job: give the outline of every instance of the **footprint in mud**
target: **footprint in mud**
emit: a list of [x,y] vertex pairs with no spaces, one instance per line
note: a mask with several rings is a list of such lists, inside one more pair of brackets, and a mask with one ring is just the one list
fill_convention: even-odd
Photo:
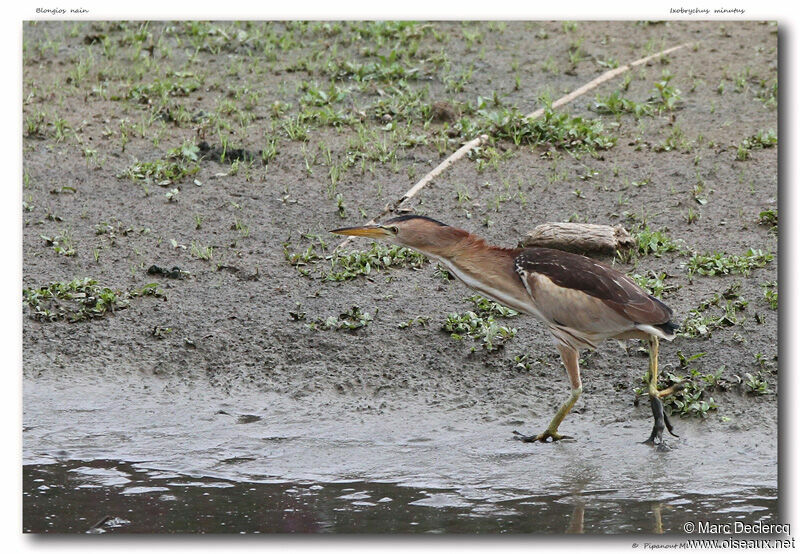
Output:
[[255,422],[261,420],[263,417],[251,414],[242,414],[237,417],[236,422],[238,424],[246,424]]
[[[235,423],[240,424],[246,424],[256,422],[264,419],[260,416],[252,414],[241,414],[236,417]],[[233,415],[223,410],[218,410],[215,415],[226,415],[231,416]]]
[[244,456],[239,456],[237,457],[233,457],[220,460],[221,463],[228,464],[235,464],[256,461],[256,457]]

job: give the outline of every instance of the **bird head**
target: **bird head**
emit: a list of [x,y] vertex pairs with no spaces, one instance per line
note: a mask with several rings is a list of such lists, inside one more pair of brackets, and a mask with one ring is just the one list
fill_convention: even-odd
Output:
[[381,225],[376,224],[336,229],[329,232],[342,235],[360,236],[387,241],[391,243],[416,249],[424,253],[435,254],[448,244],[449,237],[447,231],[454,229],[429,217],[416,215],[404,215],[392,219]]

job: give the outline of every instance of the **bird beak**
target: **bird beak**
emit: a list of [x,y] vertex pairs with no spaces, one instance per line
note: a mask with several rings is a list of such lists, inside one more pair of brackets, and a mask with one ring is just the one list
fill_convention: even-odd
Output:
[[367,225],[365,226],[349,227],[332,230],[330,232],[335,234],[355,236],[361,236],[375,238],[384,238],[390,235],[390,232],[379,225]]

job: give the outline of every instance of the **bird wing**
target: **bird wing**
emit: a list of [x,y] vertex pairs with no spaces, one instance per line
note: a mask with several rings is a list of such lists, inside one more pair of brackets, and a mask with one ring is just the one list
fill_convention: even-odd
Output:
[[540,311],[555,323],[580,330],[595,331],[604,324],[613,326],[619,315],[630,324],[659,325],[669,322],[672,312],[669,307],[640,288],[632,279],[604,264],[584,256],[547,248],[529,248],[522,251],[515,260],[515,268]]

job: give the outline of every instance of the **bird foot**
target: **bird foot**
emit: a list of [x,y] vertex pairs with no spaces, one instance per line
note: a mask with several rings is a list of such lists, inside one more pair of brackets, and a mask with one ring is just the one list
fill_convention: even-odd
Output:
[[[526,443],[533,442],[554,442],[565,439],[572,440],[574,437],[559,434],[555,431],[546,430],[546,431],[537,435],[525,435],[515,430],[513,432],[515,440],[519,440]],[[547,440],[549,437],[550,441]]]
[[669,447],[664,443],[663,434],[665,427],[672,436],[679,437],[673,431],[673,426],[663,408],[663,404],[659,396],[655,395],[650,397],[652,411],[654,419],[654,425],[650,437],[642,443],[657,447],[658,451],[668,451]]
[[656,451],[661,452],[667,452],[673,449],[665,443],[663,439],[659,442],[652,440],[648,439],[642,442],[646,444],[655,448]]

